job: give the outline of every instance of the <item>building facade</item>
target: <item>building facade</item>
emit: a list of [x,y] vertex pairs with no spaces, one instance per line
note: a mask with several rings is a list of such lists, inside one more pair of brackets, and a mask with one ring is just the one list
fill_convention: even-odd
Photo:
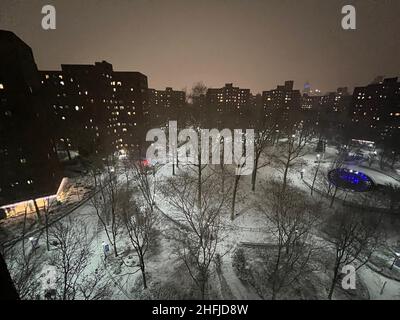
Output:
[[186,101],[186,93],[183,91],[172,90],[174,89],[168,86],[165,90],[148,89],[149,111],[150,119],[152,126],[164,126],[171,120],[182,120],[183,113],[185,113]]
[[[31,48],[10,31],[0,31],[0,167],[2,171],[0,177],[0,206],[8,205],[14,203],[55,194],[61,181],[62,177],[55,148],[55,143],[51,138],[48,115],[42,99],[42,91],[39,74],[34,59]],[[6,207],[7,210],[13,207]]]
[[224,127],[247,128],[249,124],[249,119],[248,115],[251,110],[252,104],[254,106],[253,97],[249,89],[244,89],[239,87],[235,87],[231,82],[220,88],[208,88],[205,98],[206,100],[207,112],[210,116],[210,124],[212,123],[215,127],[220,128]]
[[350,113],[352,123],[358,134],[357,138],[370,139],[374,140],[378,136],[383,140],[394,137],[398,137],[400,132],[400,83],[397,78],[388,78],[384,79],[380,79],[364,87],[357,87],[354,89]]
[[49,112],[54,120],[53,134],[59,147],[67,153],[70,159],[70,150],[77,150],[82,154],[89,154],[103,152],[107,153],[136,148],[143,139],[143,133],[146,122],[145,113],[147,109],[147,77],[139,72],[114,72],[112,65],[104,61],[97,62],[93,65],[61,65],[61,71],[41,71],[41,80]]
[[268,91],[264,91],[262,95],[263,105],[265,116],[272,122],[276,123],[277,130],[283,129],[284,130],[290,128],[297,122],[299,113],[301,109],[301,95],[299,90],[294,90],[294,81],[285,81],[285,85],[278,85],[276,89]]

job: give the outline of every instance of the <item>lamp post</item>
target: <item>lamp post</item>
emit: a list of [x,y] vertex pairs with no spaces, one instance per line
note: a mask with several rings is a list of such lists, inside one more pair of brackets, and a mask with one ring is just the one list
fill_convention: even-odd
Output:
[[311,195],[313,195],[313,192],[315,183],[319,169],[320,165],[320,161],[321,155],[319,154],[317,154],[317,166],[313,180],[313,182],[311,188]]

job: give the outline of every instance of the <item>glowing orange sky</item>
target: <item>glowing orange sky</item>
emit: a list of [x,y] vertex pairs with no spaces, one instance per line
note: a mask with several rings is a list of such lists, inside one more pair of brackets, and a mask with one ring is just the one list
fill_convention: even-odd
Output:
[[[1,0],[0,9],[0,28],[13,31],[32,47],[39,69],[60,69],[61,63],[93,63],[97,61],[106,60],[114,65],[114,70],[126,70],[139,71],[149,76],[149,86],[157,89],[169,86],[179,89],[191,87],[194,82],[203,81],[208,87],[219,87],[230,81],[255,92],[270,89],[288,79],[294,80],[296,88],[301,88],[306,81],[323,91],[334,90],[339,86],[366,85],[377,75],[398,76],[400,68],[400,48],[398,31],[400,27],[400,1],[384,1],[362,0],[354,1],[326,0],[195,0],[75,0],[31,1]],[[41,5],[53,3],[57,10],[57,31],[45,31],[41,29]],[[350,2],[357,8],[357,31],[345,31],[341,29],[341,7]]]

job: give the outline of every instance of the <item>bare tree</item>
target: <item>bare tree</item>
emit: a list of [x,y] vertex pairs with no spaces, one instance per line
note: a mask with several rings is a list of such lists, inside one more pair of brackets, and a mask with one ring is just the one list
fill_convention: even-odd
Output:
[[269,162],[269,161],[261,163],[260,162],[261,157],[264,152],[271,142],[275,133],[275,123],[268,122],[266,117],[262,115],[262,121],[257,121],[258,127],[256,133],[254,144],[255,155],[254,160],[254,165],[252,175],[252,191],[256,191],[255,190],[257,175],[258,170],[266,166]]
[[[232,198],[231,213],[230,217],[232,221],[234,220],[235,216],[235,212],[236,200],[237,192],[239,187],[239,183],[242,175],[236,174],[236,170],[234,170],[235,174],[234,178],[233,191]],[[238,170],[242,169],[242,167],[243,166],[239,165],[237,167]]]
[[[20,299],[36,299],[41,296],[40,285],[38,278],[38,274],[42,265],[43,255],[38,250],[26,248],[22,249],[14,248],[7,252],[6,258],[8,262],[8,266],[16,289],[19,295]],[[27,246],[24,244],[20,244],[22,245]]]
[[90,156],[84,157],[82,161],[83,165],[87,172],[87,176],[90,180],[90,184],[94,185],[95,191],[98,187],[98,180],[101,179],[101,174],[104,170],[104,163],[100,154],[91,154]]
[[121,219],[119,202],[123,199],[123,194],[127,191],[118,180],[116,159],[109,157],[105,164],[105,170],[101,178],[97,182],[100,191],[91,198],[90,202],[96,213],[110,243],[113,246],[115,258],[118,256],[117,239],[120,231],[121,223]]
[[[203,184],[207,182],[207,180],[215,173],[207,171],[208,165],[202,162],[202,152],[200,143],[195,144],[190,141],[190,137],[187,137],[186,143],[181,146],[185,147],[187,159],[188,168],[190,168],[192,172],[196,175],[197,185],[197,206],[201,211],[202,200]],[[193,128],[197,137],[197,141],[201,141],[201,129],[199,124]],[[190,148],[186,148],[187,145]],[[182,143],[185,141],[181,141]]]
[[395,214],[399,213],[400,209],[400,186],[395,184],[387,184],[382,188],[382,192],[386,201],[388,209],[389,209],[390,213]]
[[332,280],[328,295],[328,299],[332,299],[335,287],[339,280],[342,268],[346,265],[357,265],[357,270],[368,262],[371,256],[379,246],[381,237],[380,229],[381,217],[371,212],[357,210],[353,208],[342,207],[329,217],[326,223],[325,230],[328,236],[328,241],[332,244],[335,255],[334,263],[332,269],[333,273]]
[[50,217],[50,215],[52,211],[57,203],[57,198],[52,197],[48,197],[44,202],[43,210],[44,216],[45,225],[46,245],[47,251],[50,251],[49,229]]
[[83,275],[81,280],[78,286],[77,284],[79,297],[85,300],[103,300],[111,298],[112,293],[110,280],[108,278],[103,267],[97,267],[94,272],[87,274]]
[[301,158],[307,153],[307,146],[311,139],[311,135],[306,129],[300,128],[296,134],[288,134],[285,140],[278,142],[275,149],[270,156],[278,169],[282,172],[283,175],[282,192],[284,192],[286,188],[287,184],[287,177],[290,169],[291,169],[302,164]]
[[123,212],[123,222],[130,241],[139,259],[139,265],[142,275],[144,289],[147,289],[146,270],[146,265],[145,260],[147,252],[155,240],[154,225],[156,221],[156,217],[154,211],[146,206],[140,206],[130,198],[130,194],[127,194],[125,200],[122,210]]
[[40,211],[40,209],[37,203],[36,199],[32,199],[32,202],[34,206],[36,215],[37,216],[37,220],[40,225],[44,224],[43,223]]
[[183,174],[172,179],[167,180],[162,189],[170,204],[177,212],[180,218],[181,224],[174,229],[174,236],[177,246],[178,257],[183,261],[191,277],[198,288],[202,299],[206,299],[211,264],[217,251],[217,247],[220,240],[220,212],[227,198],[226,194],[221,196],[217,184],[209,180],[207,184],[203,183],[203,191],[201,194],[201,206],[196,196],[197,182],[187,174]]
[[7,267],[7,265],[0,251],[0,281],[2,285],[0,287],[0,300],[17,300],[20,298],[14,284]]
[[158,167],[157,165],[150,166],[149,164],[142,161],[131,160],[132,173],[134,180],[137,184],[142,196],[150,210],[152,211],[154,210],[156,189],[156,175]]
[[40,284],[37,277],[41,267],[43,256],[37,248],[26,243],[26,233],[27,207],[25,211],[21,235],[21,242],[17,242],[13,247],[8,249],[5,253],[5,258],[8,262],[8,268],[9,270],[20,299],[36,299],[41,296],[40,288]]
[[239,164],[241,163],[235,165],[235,167],[233,171],[233,177],[234,175],[233,182],[233,186],[232,191],[233,189],[231,204],[231,213],[230,217],[233,222],[235,215],[236,201],[238,189],[239,189],[239,184],[241,180],[242,176],[242,174],[245,169],[246,162],[244,160],[242,164]]
[[282,188],[280,183],[273,181],[270,186],[264,189],[263,199],[258,206],[259,210],[264,213],[270,223],[270,228],[268,228],[268,234],[272,235],[274,239],[274,244],[270,252],[266,252],[266,261],[268,273],[267,281],[271,290],[271,298],[274,300],[283,289],[291,286],[294,282],[299,281],[306,275],[313,270],[311,262],[316,252],[316,248],[311,236],[312,229],[318,224],[318,217],[317,212],[321,204],[307,201],[306,196],[296,189],[287,184],[287,192],[281,192]]
[[77,297],[79,281],[83,274],[88,264],[91,255],[89,238],[87,237],[88,231],[84,224],[74,224],[70,221],[66,223],[61,223],[59,222],[53,225],[50,231],[51,240],[55,247],[55,249],[51,258],[51,264],[57,269],[57,289],[58,287],[57,298],[64,300],[73,300]]

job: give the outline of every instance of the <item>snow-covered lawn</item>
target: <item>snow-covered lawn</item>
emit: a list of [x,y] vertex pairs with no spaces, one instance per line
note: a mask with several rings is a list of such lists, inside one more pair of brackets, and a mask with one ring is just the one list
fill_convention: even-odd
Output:
[[[239,280],[232,267],[232,254],[235,248],[242,243],[271,243],[272,239],[270,234],[266,231],[268,226],[265,217],[256,209],[256,203],[261,195],[260,191],[262,184],[272,178],[281,179],[281,173],[271,166],[266,166],[258,171],[256,190],[253,194],[251,190],[251,176],[244,176],[240,181],[234,221],[230,220],[229,210],[222,211],[222,240],[219,244],[218,252],[222,257],[221,273],[212,275],[219,283],[214,285],[220,290],[220,298],[245,299],[256,299],[260,298],[253,288]],[[146,269],[150,276],[150,288],[168,283],[176,284],[177,288],[184,288],[190,291],[189,279],[182,264],[174,253],[174,242],[168,236],[168,232],[174,224],[182,222],[182,218],[179,213],[170,206],[167,199],[158,191],[156,197],[157,210],[159,217],[157,228],[159,230],[156,248],[150,252],[147,258]],[[126,236],[119,236],[117,245],[120,252],[120,258],[113,258],[111,253],[106,260],[106,268],[107,278],[112,282],[112,299],[132,299],[146,297],[138,283],[141,276],[140,272],[135,272],[138,268],[126,266],[138,260]],[[104,266],[104,256],[102,244],[108,240],[93,207],[88,202],[69,215],[69,219],[65,219],[62,223],[69,223],[70,220],[88,226],[88,236],[93,237],[91,246],[92,256],[86,272],[90,273],[100,266]],[[365,266],[360,270],[359,275],[367,288],[371,299],[399,299],[400,283],[383,277]],[[352,165],[348,168],[361,171],[368,175],[377,183],[400,183],[388,176],[376,171]],[[309,182],[312,178],[312,168],[316,166],[316,153],[310,153],[305,156],[304,176]],[[301,179],[299,169],[289,171],[288,177],[293,185],[308,193],[309,189]],[[161,185],[164,180],[172,176],[172,166],[167,164],[159,169],[156,176],[157,185]],[[320,170],[328,170],[330,160],[334,158],[336,152],[335,148],[328,147]],[[43,234],[39,241],[40,247],[45,247],[45,239]],[[119,175],[119,181],[124,182],[126,177]],[[323,239],[319,239],[321,246],[326,245]],[[176,171],[185,170],[181,165]],[[385,288],[381,289],[386,281]]]

